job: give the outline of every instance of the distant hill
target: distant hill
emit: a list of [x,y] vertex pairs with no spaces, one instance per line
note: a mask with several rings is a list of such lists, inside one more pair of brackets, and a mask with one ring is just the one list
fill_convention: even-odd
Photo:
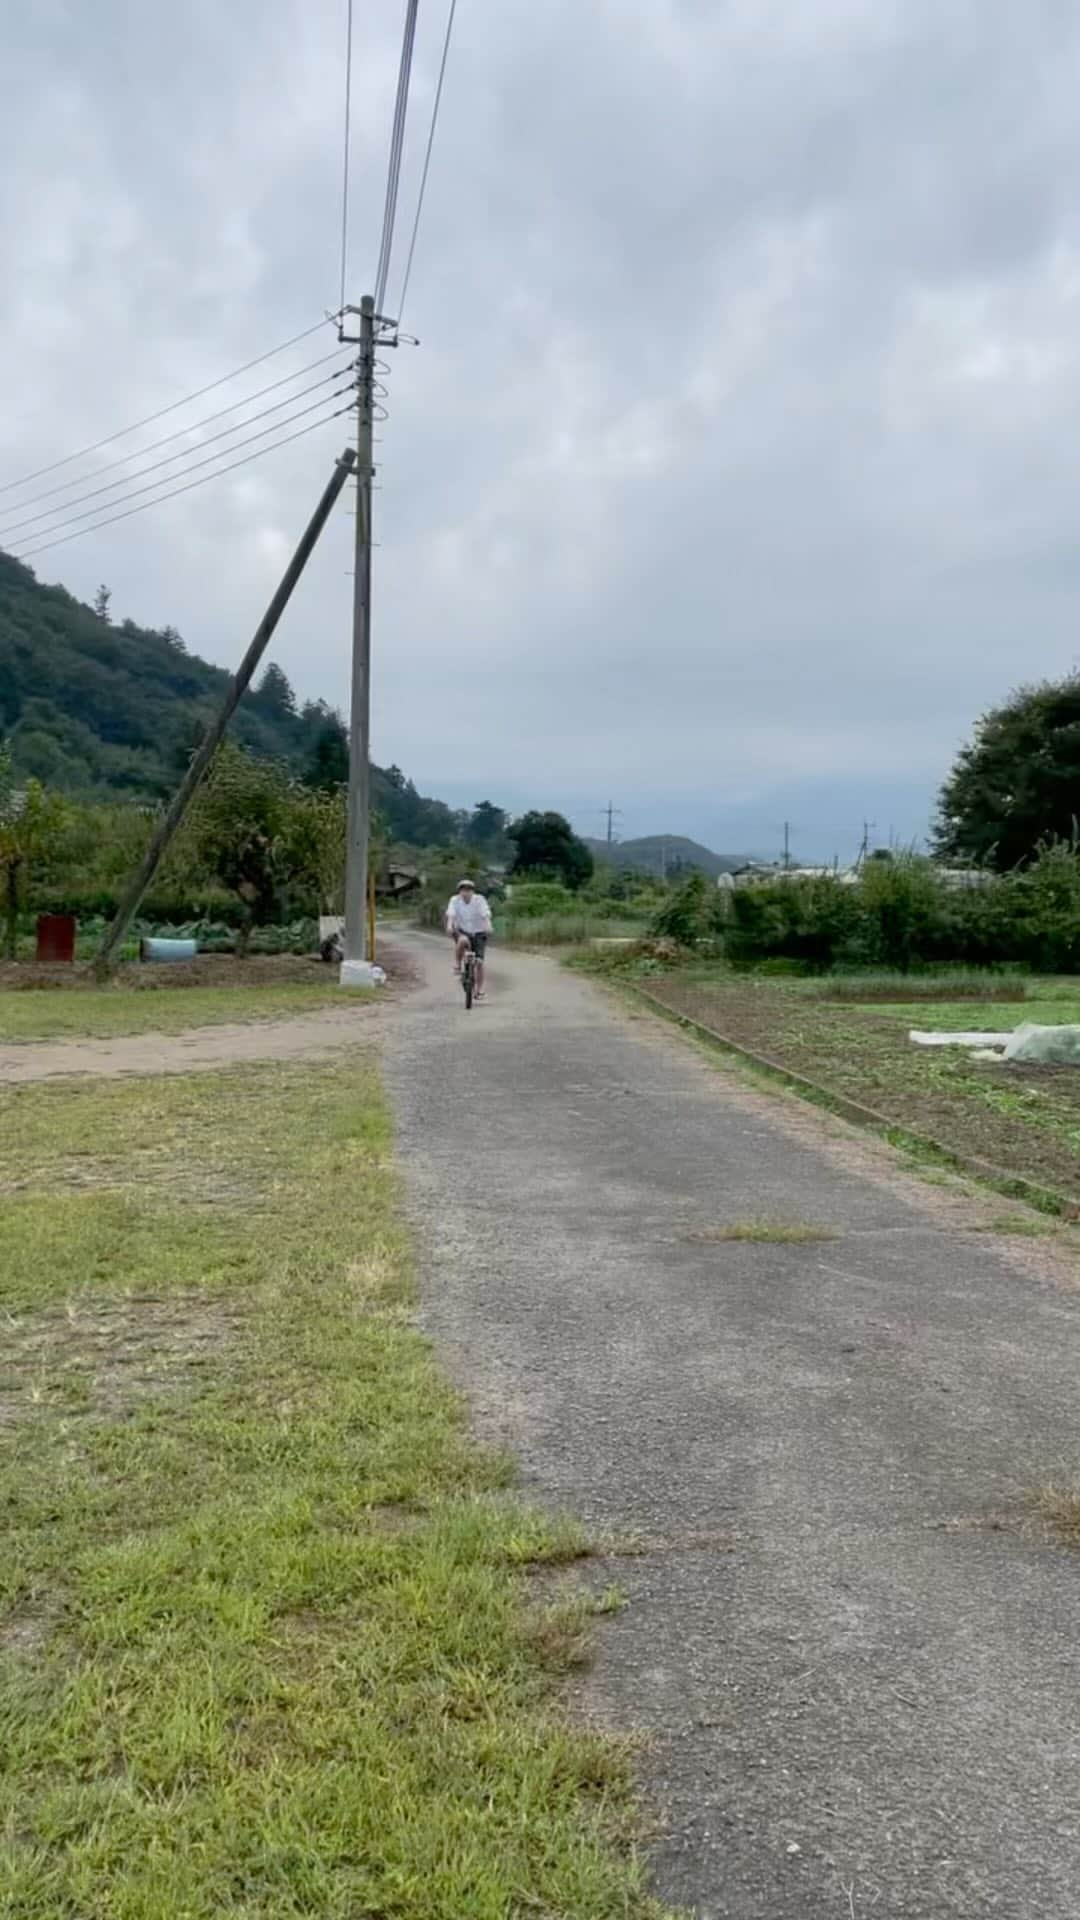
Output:
[[658,875],[697,869],[712,877],[735,870],[745,863],[748,856],[741,854],[718,854],[687,837],[676,835],[654,835],[608,844],[605,839],[587,838],[586,843],[596,858],[610,861],[621,869],[633,869]]
[[[211,711],[220,703],[229,675],[190,652],[174,628],[145,629],[126,619],[116,626],[60,587],[42,585],[27,567],[0,551],[0,736],[10,740],[16,770],[81,797],[157,799],[172,792]],[[273,664],[243,700],[232,723],[233,736],[257,755],[282,760],[300,775],[318,759],[328,766],[347,767],[347,745],[341,718],[323,701],[297,705],[285,674]],[[396,839],[426,846],[460,838],[463,817],[442,802],[423,798],[399,770],[372,768],[372,798]]]

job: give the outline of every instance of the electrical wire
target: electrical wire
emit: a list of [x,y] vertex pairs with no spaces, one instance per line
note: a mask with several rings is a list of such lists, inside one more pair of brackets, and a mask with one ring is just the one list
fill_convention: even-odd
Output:
[[211,474],[174,489],[157,500],[148,501],[98,522],[93,526],[59,537],[16,557],[24,562],[40,553],[126,519],[192,490],[294,442],[352,410],[350,405],[334,411],[292,434],[286,436],[254,454],[248,454]]
[[[36,514],[0,529],[0,543],[14,533],[48,519],[60,516],[61,521],[72,509],[140,478],[178,460],[183,460],[222,439],[229,438],[256,422],[293,404],[350,371],[350,363],[346,363],[329,374],[244,420],[223,429],[192,447],[181,449],[143,468],[136,468],[119,478],[66,502],[45,508]],[[42,533],[56,529],[41,529]]]
[[[18,512],[83,485],[86,479],[100,477],[119,468],[129,466],[132,461],[193,433],[281,388],[339,357],[341,346],[336,346],[331,352],[247,396],[145,446],[106,464],[80,479],[66,481],[12,505]],[[0,527],[0,539],[5,530]],[[245,423],[239,422],[236,430]]]
[[0,487],[0,494],[8,492],[57,470],[89,455],[193,402],[292,347],[321,329],[327,322],[325,316],[315,324],[229,373],[125,428],[117,431],[94,443]]
[[354,0],[347,0],[344,125],[344,144],[342,202],[340,298],[340,309],[344,311],[346,300],[347,258],[348,246],[348,214],[350,171],[353,26]]
[[[234,452],[240,447],[248,446],[287,425],[291,425],[294,421],[305,417],[325,404],[324,398],[288,417],[284,420],[276,423],[273,427],[264,429],[245,440],[237,442],[235,447],[225,451]],[[143,494],[154,492],[162,485],[167,483],[160,481],[153,481],[144,486],[133,490],[116,501],[108,503],[109,508],[126,505],[129,500],[138,498]],[[82,520],[92,519],[96,513],[100,512],[101,508],[91,508],[76,516],[69,522],[61,522],[55,527],[41,530],[51,535],[60,531],[66,526],[73,525]],[[183,471],[188,473],[197,471],[201,468],[221,459],[221,453],[209,455],[205,460],[195,462]],[[335,399],[348,390],[345,386],[329,397]],[[19,554],[19,558],[26,557]],[[36,551],[43,550],[37,547]],[[31,539],[38,537],[32,535]]]
[[383,224],[375,283],[374,297],[376,314],[381,314],[390,267],[413,52],[418,0],[407,0],[389,160]]
[[440,65],[414,220],[396,317],[399,324],[403,313],[411,274],[430,167],[432,153],[456,11],[457,0],[450,0]]

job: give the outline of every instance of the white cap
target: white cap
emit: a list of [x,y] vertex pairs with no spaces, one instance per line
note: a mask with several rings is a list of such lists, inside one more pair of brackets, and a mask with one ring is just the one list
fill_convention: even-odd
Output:
[[467,887],[475,890],[475,883],[471,878],[465,877],[458,881],[458,890]]

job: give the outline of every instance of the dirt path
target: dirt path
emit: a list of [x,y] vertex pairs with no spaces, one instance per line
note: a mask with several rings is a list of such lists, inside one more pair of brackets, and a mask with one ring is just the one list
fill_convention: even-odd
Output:
[[[1043,1479],[1080,1472],[1080,1294],[1053,1251],[983,1232],[1003,1204],[940,1193],[902,1172],[888,1152],[813,1111],[751,1090],[646,1017],[633,1023],[593,989],[542,959],[495,954],[491,1004],[465,1015],[441,948],[414,942],[429,979],[386,1027],[385,1056],[414,1216],[426,1255],[428,1324],[470,1394],[483,1429],[515,1449],[530,1490],[638,1551],[601,1562],[594,1576],[628,1590],[629,1608],[606,1628],[584,1703],[610,1724],[653,1734],[646,1775],[663,1826],[653,1850],[658,1891],[707,1920],[816,1920],[816,1916],[1073,1920],[1080,1872],[1080,1561],[1030,1522],[1026,1494]],[[836,1237],[797,1245],[720,1240],[723,1228],[756,1215],[814,1224]]]
[[287,1060],[335,1052],[368,1039],[379,1010],[375,1003],[328,1008],[284,1019],[194,1027],[176,1034],[147,1033],[98,1039],[73,1039],[0,1045],[0,1083],[22,1083],[67,1077],[172,1074],[263,1060]]

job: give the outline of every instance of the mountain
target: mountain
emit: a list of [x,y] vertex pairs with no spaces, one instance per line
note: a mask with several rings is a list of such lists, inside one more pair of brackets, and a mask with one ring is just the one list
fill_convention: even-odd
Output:
[[[172,792],[209,715],[221,700],[230,675],[189,652],[175,628],[145,629],[126,619],[117,625],[58,586],[43,586],[26,566],[0,551],[0,736],[9,740],[16,770],[81,797],[158,799]],[[259,755],[282,760],[299,775],[312,766],[347,769],[347,744],[341,718],[323,701],[297,705],[285,674],[272,664],[242,701],[230,726],[233,737]],[[396,839],[424,846],[460,838],[464,818],[441,802],[424,798],[397,768],[372,768],[372,799]]]
[[699,869],[711,877],[740,868],[749,857],[742,854],[718,854],[687,837],[676,835],[655,835],[608,844],[605,839],[587,838],[586,843],[596,859],[609,860],[618,867],[671,877],[674,873]]

